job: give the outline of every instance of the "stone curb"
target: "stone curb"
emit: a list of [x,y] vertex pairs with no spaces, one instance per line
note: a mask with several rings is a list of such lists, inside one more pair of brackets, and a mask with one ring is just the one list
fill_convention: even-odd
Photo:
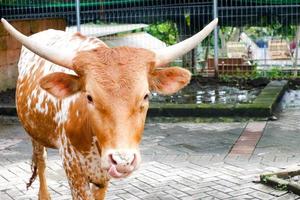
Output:
[[268,174],[264,174],[260,175],[260,182],[263,184],[265,184],[278,189],[281,190],[286,190],[291,191],[296,194],[299,195],[300,195],[300,184],[289,179],[294,176],[299,176],[300,172],[299,170],[295,170],[291,171],[287,171],[279,172]]
[[161,117],[159,116],[168,117],[226,117],[230,116],[247,117],[258,117],[264,118],[273,116],[276,108],[286,89],[289,81],[271,81],[261,92],[258,96],[253,103],[245,104],[238,104],[234,105],[220,104],[167,104],[161,105],[155,104],[151,105],[147,116],[154,117]]
[[5,106],[0,106],[0,115],[11,116],[17,116],[16,107],[12,105],[3,105]]

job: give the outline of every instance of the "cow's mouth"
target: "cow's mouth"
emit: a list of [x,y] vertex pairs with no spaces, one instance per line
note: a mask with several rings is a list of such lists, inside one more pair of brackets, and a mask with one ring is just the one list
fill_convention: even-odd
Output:
[[108,174],[113,178],[124,178],[131,174],[132,171],[124,172],[119,172],[116,167],[115,165],[111,165],[109,169],[108,170]]

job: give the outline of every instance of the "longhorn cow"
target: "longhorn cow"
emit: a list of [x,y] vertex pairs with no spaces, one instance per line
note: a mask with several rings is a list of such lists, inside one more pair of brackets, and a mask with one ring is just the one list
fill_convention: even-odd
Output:
[[32,183],[38,174],[40,184],[39,199],[45,200],[50,199],[45,176],[45,170],[46,148],[55,148],[59,151],[69,183],[73,199],[89,200],[98,199],[104,199],[109,180],[113,178],[125,178],[137,169],[141,161],[139,146],[141,140],[148,108],[150,92],[154,91],[164,95],[175,93],[189,83],[191,75],[188,70],[178,67],[163,67],[173,60],[185,54],[199,44],[216,27],[218,19],[214,20],[200,32],[182,42],[158,51],[151,51],[146,49],[127,47],[110,48],[100,40],[96,38],[83,36],[79,33],[72,34],[56,30],[46,30],[28,37],[14,29],[5,19],[1,19],[5,29],[23,45],[18,65],[19,74],[16,91],[16,104],[19,119],[32,140],[33,150],[33,174],[28,185]]

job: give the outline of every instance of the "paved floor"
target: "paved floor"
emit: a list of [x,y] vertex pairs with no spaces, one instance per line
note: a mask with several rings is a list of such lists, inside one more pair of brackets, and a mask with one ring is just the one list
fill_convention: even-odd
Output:
[[[278,191],[257,183],[259,174],[266,172],[281,170],[287,167],[296,167],[300,160],[300,126],[299,122],[300,116],[300,109],[285,110],[278,121],[267,122],[262,135],[252,154],[240,154],[228,155],[233,146],[244,131],[249,122],[237,123],[202,123],[198,124],[188,123],[177,123],[173,124],[163,123],[147,124],[141,148],[143,156],[143,163],[139,171],[127,179],[112,181],[107,196],[109,200],[121,199],[132,200],[138,199],[149,200],[161,199],[165,200],[178,199],[184,200],[193,199],[239,199],[297,199],[299,196],[283,191]],[[37,180],[27,192],[25,184],[31,175],[30,169],[31,149],[30,142],[16,118],[0,118],[0,200],[17,199],[37,199],[38,182]],[[66,179],[56,150],[49,150],[47,175],[51,194],[53,200],[71,199]]]

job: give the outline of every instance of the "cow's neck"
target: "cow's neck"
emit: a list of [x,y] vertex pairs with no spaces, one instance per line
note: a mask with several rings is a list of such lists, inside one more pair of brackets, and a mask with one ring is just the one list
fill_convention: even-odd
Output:
[[83,154],[89,153],[93,144],[93,135],[88,117],[88,113],[84,97],[81,95],[78,99],[71,104],[69,108],[69,120],[66,122],[65,127],[65,132],[66,136],[70,142],[71,145],[78,151]]
[[64,144],[62,147],[64,151],[70,151],[70,157],[75,158],[82,168],[87,176],[90,182],[100,186],[101,185],[105,184],[108,179],[107,175],[101,168],[101,155],[99,143],[96,137],[93,133],[91,129],[90,120],[89,120],[87,107],[85,107],[86,103],[84,101],[86,100],[84,96],[80,97],[70,105],[69,112],[69,119],[65,125],[64,133],[62,133],[62,138]]

